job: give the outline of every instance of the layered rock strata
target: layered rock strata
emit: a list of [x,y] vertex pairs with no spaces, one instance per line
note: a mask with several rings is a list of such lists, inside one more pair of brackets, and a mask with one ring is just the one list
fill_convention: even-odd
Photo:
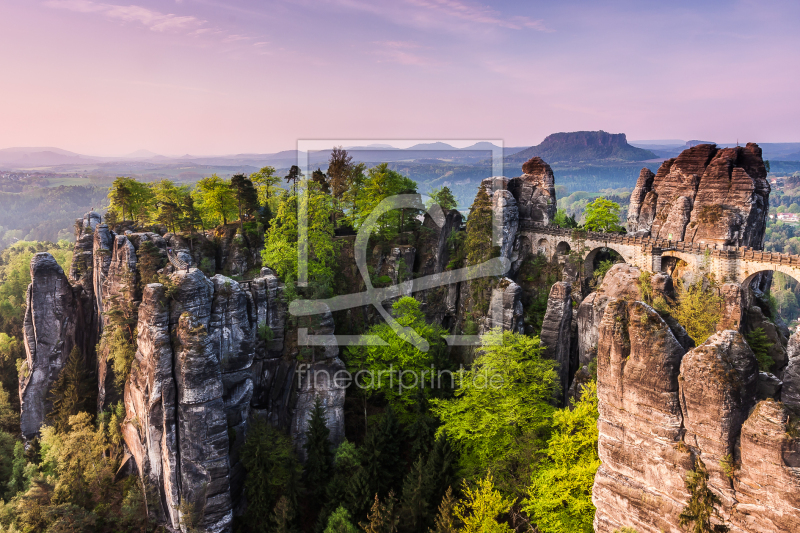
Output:
[[546,311],[543,321],[540,336],[541,342],[544,348],[543,356],[556,361],[559,380],[558,400],[561,405],[565,403],[571,380],[577,369],[578,359],[573,360],[572,339],[572,329],[573,305],[571,285],[566,282],[557,282],[552,287],[548,298]]

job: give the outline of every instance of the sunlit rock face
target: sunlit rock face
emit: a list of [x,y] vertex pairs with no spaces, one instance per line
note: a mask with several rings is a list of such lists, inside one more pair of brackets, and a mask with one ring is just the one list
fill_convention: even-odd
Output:
[[628,216],[628,231],[638,235],[648,235],[658,239],[762,248],[768,210],[768,198],[770,189],[760,147],[752,142],[743,147],[720,148],[712,144],[701,144],[685,150],[677,157],[664,162],[654,176],[644,168],[632,193]]

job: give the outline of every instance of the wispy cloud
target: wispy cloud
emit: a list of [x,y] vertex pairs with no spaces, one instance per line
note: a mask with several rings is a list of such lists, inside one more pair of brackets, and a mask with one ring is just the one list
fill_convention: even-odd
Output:
[[418,43],[407,41],[376,41],[372,43],[375,47],[372,53],[377,56],[381,62],[385,61],[404,65],[423,66],[431,66],[437,63],[433,60],[418,52],[422,48]]
[[542,20],[536,20],[523,16],[504,17],[499,13],[489,8],[458,0],[405,0],[410,4],[436,13],[443,16],[480,24],[518,30],[527,28],[542,31],[549,31]]
[[51,8],[62,9],[82,13],[93,13],[100,14],[110,19],[141,24],[151,30],[160,32],[177,30],[181,31],[201,29],[208,22],[193,16],[164,13],[136,5],[129,5],[125,6],[96,2],[89,0],[49,0],[44,4]]

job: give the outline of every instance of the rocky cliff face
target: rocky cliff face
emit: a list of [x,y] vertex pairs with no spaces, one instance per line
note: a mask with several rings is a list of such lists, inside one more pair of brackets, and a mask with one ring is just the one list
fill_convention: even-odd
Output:
[[[36,437],[51,407],[47,402],[48,392],[64,365],[71,348],[77,345],[84,353],[87,364],[95,364],[94,346],[105,328],[113,327],[108,312],[122,310],[136,321],[137,340],[135,361],[124,391],[126,414],[122,435],[140,473],[157,498],[147,506],[157,519],[175,530],[195,521],[200,531],[230,531],[235,508],[241,510],[244,474],[237,453],[246,438],[248,418],[259,415],[289,431],[299,450],[315,398],[321,397],[327,408],[332,441],[342,440],[344,390],[327,383],[297,381],[300,355],[296,329],[288,328],[282,284],[270,269],[264,268],[257,278],[242,283],[218,274],[209,279],[199,268],[176,271],[170,266],[160,271],[170,281],[141,286],[142,275],[164,262],[168,246],[192,264],[200,263],[195,255],[211,245],[186,241],[178,236],[138,233],[115,234],[91,212],[76,225],[75,261],[68,278],[49,254],[37,254],[32,260],[25,321],[25,341],[28,355],[20,386],[23,436]],[[118,398],[106,352],[96,356],[98,375],[98,405],[101,409]],[[344,368],[335,345],[311,350],[310,369],[331,374]],[[408,276],[399,263],[404,260],[414,264],[413,250],[389,256],[387,263],[395,276]],[[308,333],[333,334],[333,322],[330,312],[317,323],[308,325]],[[228,258],[237,257],[235,238],[228,248]],[[143,257],[140,250],[147,243],[152,244]]]
[[48,392],[64,366],[71,350],[75,346],[76,324],[78,320],[78,296],[81,290],[72,288],[63,270],[49,253],[37,253],[31,260],[31,283],[27,289],[26,307],[23,324],[26,356],[21,373],[19,388],[21,404],[21,430],[24,437],[30,439],[37,435],[52,405],[48,400]]
[[709,488],[722,499],[718,511],[733,532],[773,531],[782,532],[796,531],[800,520],[797,493],[800,483],[800,466],[794,458],[799,443],[787,433],[788,416],[781,405],[770,399],[756,406],[758,383],[757,360],[739,332],[723,330],[687,353],[658,314],[642,302],[610,301],[602,320],[598,352],[598,390],[600,414],[599,454],[603,463],[594,481],[593,500],[596,506],[595,532],[609,533],[626,526],[648,533],[683,531],[678,519],[689,497],[683,480],[699,459],[709,472]]
[[646,168],[641,173],[631,197],[628,219],[628,229],[632,233],[670,240],[761,248],[766,221],[770,188],[760,149],[755,143],[748,143],[745,147],[719,148],[712,144],[701,144],[685,150],[678,157],[664,162],[654,177]]

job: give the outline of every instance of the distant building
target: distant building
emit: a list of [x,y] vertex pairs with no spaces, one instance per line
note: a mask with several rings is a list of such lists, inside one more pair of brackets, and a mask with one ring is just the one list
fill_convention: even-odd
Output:
[[800,222],[800,214],[796,213],[779,212],[777,215],[777,220],[784,222]]
[[770,183],[773,189],[779,190],[783,188],[785,184],[784,179],[783,177],[779,177],[775,178],[770,178]]

